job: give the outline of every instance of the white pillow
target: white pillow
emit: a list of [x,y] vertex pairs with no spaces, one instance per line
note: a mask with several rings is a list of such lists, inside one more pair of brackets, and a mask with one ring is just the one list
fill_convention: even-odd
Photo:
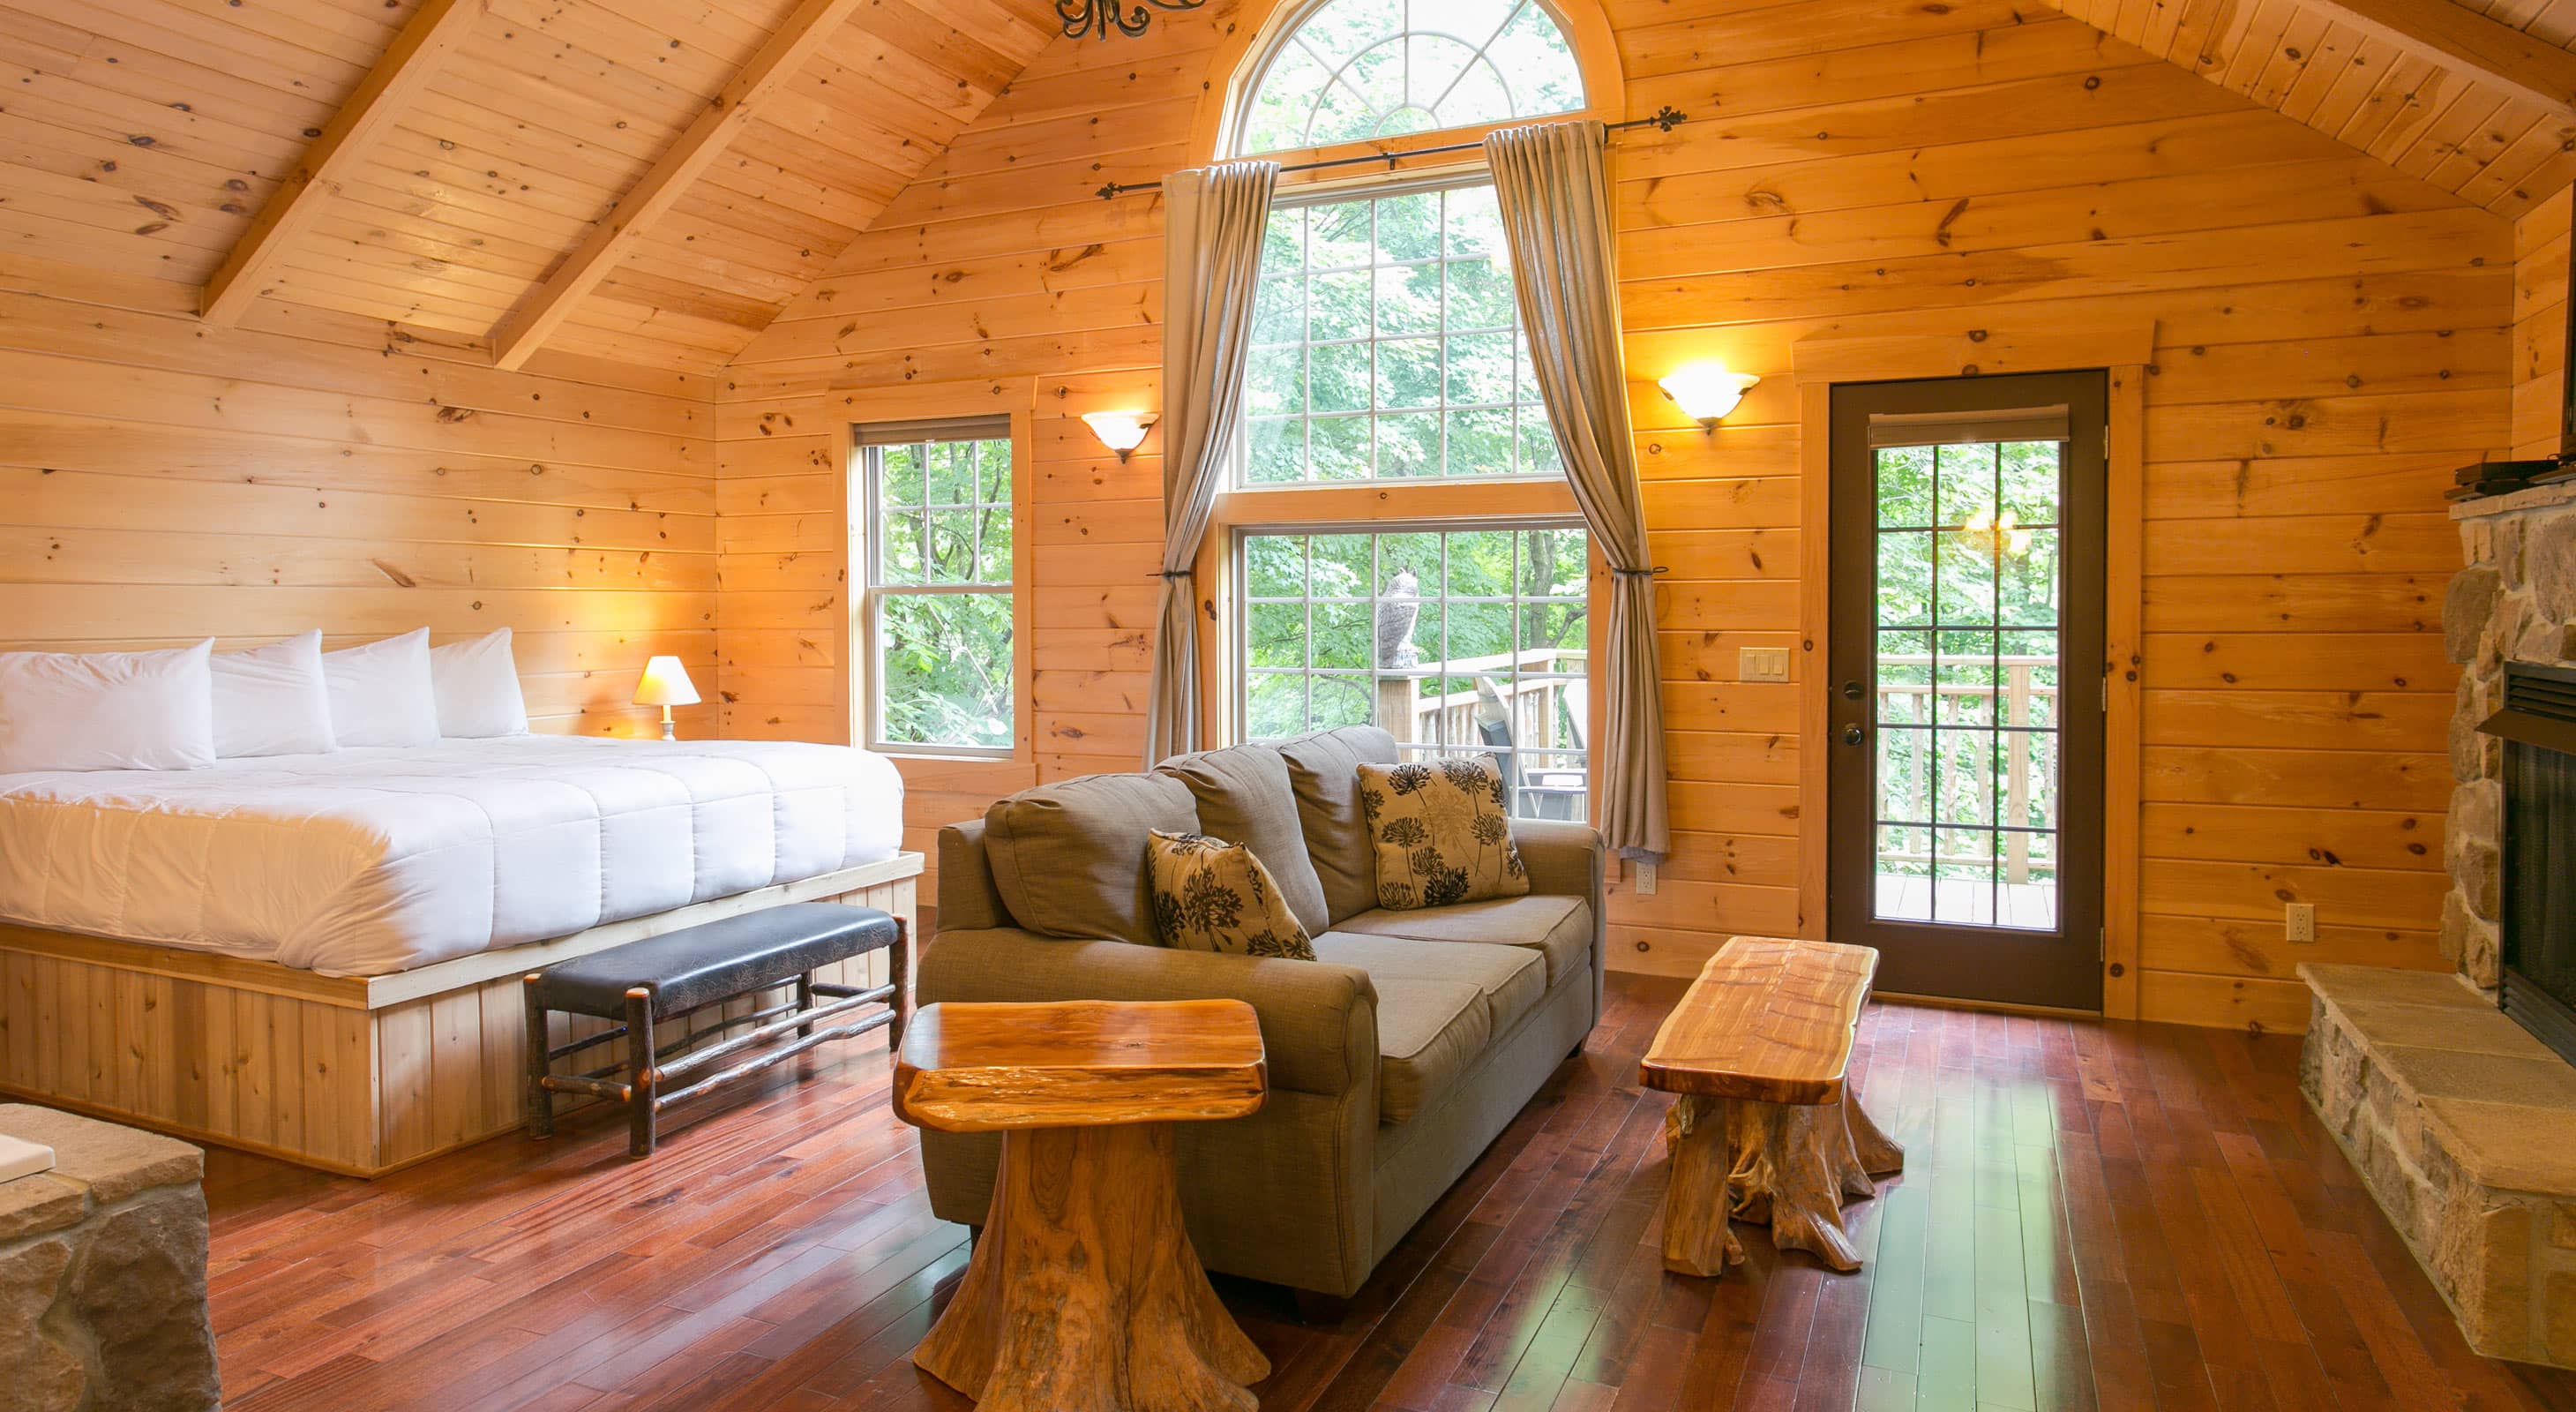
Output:
[[392,638],[324,654],[322,660],[327,685],[332,732],[338,747],[434,745],[439,737],[434,685],[430,667],[427,628]]
[[217,756],[229,758],[329,752],[335,748],[329,693],[324,675],[320,631],[314,629],[291,639],[249,650],[212,656],[214,744]]
[[440,736],[451,739],[489,738],[529,734],[529,724],[513,653],[511,629],[504,628],[477,638],[432,648],[430,658]]
[[41,771],[170,770],[210,767],[215,761],[209,640],[186,648],[134,653],[0,653],[0,774]]

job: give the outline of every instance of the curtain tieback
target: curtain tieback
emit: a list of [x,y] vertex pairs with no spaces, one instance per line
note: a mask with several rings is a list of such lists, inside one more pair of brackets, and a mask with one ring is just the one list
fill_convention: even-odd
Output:
[[1650,568],[1631,569],[1615,567],[1609,570],[1614,576],[1633,577],[1650,577],[1669,573],[1668,566],[1657,565]]
[[1167,580],[1178,578],[1185,579],[1194,577],[1194,570],[1166,570],[1149,573],[1147,577],[1159,578]]

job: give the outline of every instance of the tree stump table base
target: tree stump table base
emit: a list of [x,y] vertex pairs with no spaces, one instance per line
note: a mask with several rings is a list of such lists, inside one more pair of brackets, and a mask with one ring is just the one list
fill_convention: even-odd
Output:
[[1664,1264],[1675,1272],[1712,1278],[1745,1256],[1728,1220],[1770,1224],[1777,1248],[1807,1250],[1833,1270],[1852,1273],[1863,1264],[1840,1220],[1842,1203],[1876,1195],[1875,1177],[1902,1171],[1903,1150],[1870,1119],[1845,1075],[1854,1028],[1874,975],[1876,953],[1865,948],[1762,938],[1735,938],[1715,956],[1666,1020],[1640,1067],[1640,1082],[1679,1094],[1665,1121],[1670,1170],[1664,1217]]
[[1237,1116],[1259,1107],[1265,1077],[1257,1024],[1250,1008],[1231,1002],[1132,1003],[1070,1002],[1058,1005],[927,1006],[920,1012],[897,1065],[897,1109],[905,1120],[955,1131],[999,1131],[1003,1146],[985,1226],[952,1299],[913,1355],[915,1365],[991,1412],[1256,1412],[1258,1400],[1246,1385],[1268,1377],[1269,1363],[1220,1303],[1185,1233],[1176,1179],[1172,1122]]
[[1032,1129],[1007,1132],[992,1204],[966,1273],[937,1324],[914,1352],[915,1364],[992,1412],[1101,1412],[1128,1408],[1166,1412],[1257,1408],[1245,1385],[1269,1376],[1269,1364],[1223,1308],[1187,1240],[1173,1175],[1171,1127],[1158,1123],[1081,1129]]

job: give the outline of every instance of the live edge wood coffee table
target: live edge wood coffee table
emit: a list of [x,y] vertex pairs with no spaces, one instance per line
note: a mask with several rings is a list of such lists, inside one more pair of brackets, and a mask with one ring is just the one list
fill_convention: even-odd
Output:
[[1671,1167],[1664,1221],[1664,1263],[1672,1271],[1711,1277],[1744,1256],[1727,1223],[1730,1217],[1771,1225],[1776,1246],[1808,1250],[1838,1272],[1862,1266],[1840,1220],[1841,1200],[1875,1195],[1873,1175],[1900,1172],[1904,1151],[1872,1122],[1845,1076],[1857,1021],[1872,989],[1878,956],[1873,948],[1740,935],[1714,955],[1660,1028],[1640,1067],[1641,1084],[1681,1095],[1665,1121]]
[[1246,1385],[1268,1376],[1268,1363],[1220,1304],[1186,1236],[1176,1189],[1172,1123],[1247,1116],[1263,1103],[1267,1066],[1254,1010],[1240,1001],[1125,1003],[1085,1001],[1047,1004],[932,1004],[919,1009],[904,1035],[895,1071],[895,1107],[905,1122],[952,1132],[1001,1132],[1002,1154],[989,1212],[966,1273],[940,1319],[913,1354],[915,1364],[992,1412],[1193,1412],[1257,1408]]

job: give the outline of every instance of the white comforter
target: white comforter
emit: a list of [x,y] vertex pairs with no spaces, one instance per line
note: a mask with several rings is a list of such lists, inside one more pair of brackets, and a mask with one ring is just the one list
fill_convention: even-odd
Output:
[[881,860],[899,851],[902,783],[888,759],[845,747],[773,742],[631,742],[537,736],[230,761],[207,770],[0,774],[0,918],[34,926],[192,947],[344,976],[380,975]]

